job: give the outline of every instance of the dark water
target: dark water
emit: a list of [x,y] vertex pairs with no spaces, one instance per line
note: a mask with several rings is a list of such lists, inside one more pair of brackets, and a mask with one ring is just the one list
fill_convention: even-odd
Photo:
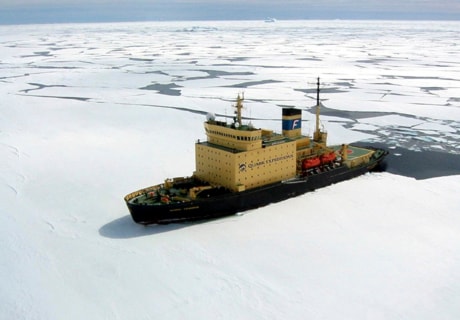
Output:
[[354,145],[368,146],[371,145],[377,147],[384,148],[390,152],[383,164],[383,170],[394,174],[410,177],[417,179],[425,179],[444,176],[455,175],[460,175],[460,155],[426,150],[420,151],[415,151],[399,147],[390,146],[382,143],[371,143],[359,142]]

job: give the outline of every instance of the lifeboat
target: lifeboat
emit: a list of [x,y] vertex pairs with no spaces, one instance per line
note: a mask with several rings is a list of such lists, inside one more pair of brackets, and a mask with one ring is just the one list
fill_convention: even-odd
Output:
[[312,158],[304,159],[302,163],[302,168],[303,170],[307,170],[318,166],[321,164],[321,161],[319,157],[316,157]]
[[332,162],[336,159],[336,155],[335,152],[331,152],[327,154],[323,154],[321,157],[321,163],[323,164],[327,164]]

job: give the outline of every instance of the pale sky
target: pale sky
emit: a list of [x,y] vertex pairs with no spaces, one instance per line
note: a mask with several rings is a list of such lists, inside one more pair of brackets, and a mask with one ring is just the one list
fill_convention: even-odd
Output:
[[302,0],[155,0],[58,0],[0,0],[0,24],[46,23],[67,22],[141,21],[188,20],[219,20],[264,19],[270,16],[279,19],[390,19],[423,20],[460,20],[460,0]]

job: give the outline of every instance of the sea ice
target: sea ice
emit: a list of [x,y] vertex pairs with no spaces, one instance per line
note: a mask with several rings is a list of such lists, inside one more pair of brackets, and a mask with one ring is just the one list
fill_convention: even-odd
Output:
[[[424,163],[424,147],[440,151],[438,159],[460,153],[459,66],[458,62],[459,22],[355,21],[277,21],[274,25],[256,21],[206,22],[165,22],[0,26],[0,153],[3,162],[0,171],[0,243],[0,309],[4,319],[96,319],[297,319],[314,318],[337,319],[459,319],[460,205],[458,198],[459,175],[444,176],[443,168],[429,168],[437,178],[420,180],[387,172],[369,174],[241,215],[206,222],[144,227],[133,223],[123,200],[125,194],[172,177],[190,175],[194,169],[194,141],[206,138],[202,127],[207,111],[232,118],[234,98],[241,90],[245,93],[249,116],[256,127],[280,128],[280,105],[290,105],[309,110],[316,102],[315,85],[317,76],[321,77],[321,103],[337,112],[349,112],[322,118],[331,143],[338,144],[365,140],[386,143],[399,161],[411,150],[420,150],[413,159]],[[436,143],[423,139],[420,133],[437,130]],[[304,111],[304,134],[313,131],[309,114]],[[149,85],[180,90],[180,94],[166,90],[141,90]]]

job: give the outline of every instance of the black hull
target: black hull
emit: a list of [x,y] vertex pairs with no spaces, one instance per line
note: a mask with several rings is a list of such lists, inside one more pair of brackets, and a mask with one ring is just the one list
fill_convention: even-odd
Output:
[[217,218],[260,207],[273,203],[278,202],[339,182],[351,179],[370,171],[376,168],[386,155],[386,151],[380,158],[376,159],[365,165],[359,166],[351,169],[344,166],[320,173],[277,183],[241,192],[232,192],[206,199],[198,199],[193,201],[175,204],[161,205],[143,205],[127,202],[129,210],[134,221],[141,224],[159,224]]

